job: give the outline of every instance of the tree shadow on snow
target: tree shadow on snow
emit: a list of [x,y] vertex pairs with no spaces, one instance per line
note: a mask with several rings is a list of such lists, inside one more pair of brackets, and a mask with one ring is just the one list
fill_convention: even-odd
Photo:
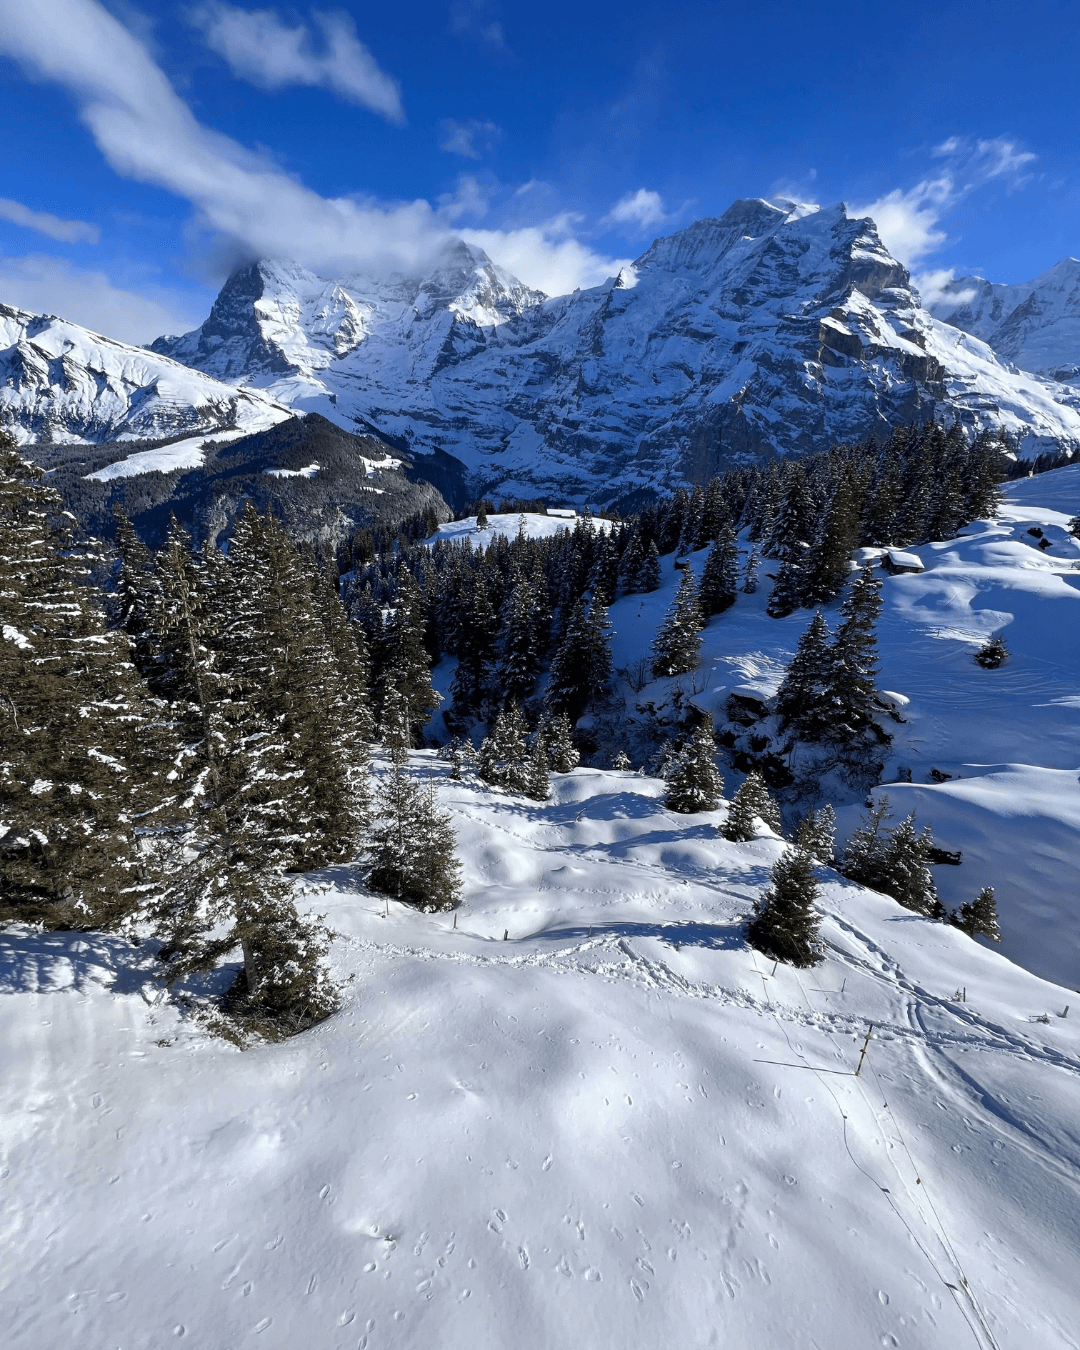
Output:
[[629,938],[654,938],[676,950],[685,946],[716,950],[733,950],[745,946],[744,923],[739,921],[722,924],[711,924],[693,920],[667,923],[614,922],[566,926],[548,930],[535,935],[535,939],[559,941],[604,937]]

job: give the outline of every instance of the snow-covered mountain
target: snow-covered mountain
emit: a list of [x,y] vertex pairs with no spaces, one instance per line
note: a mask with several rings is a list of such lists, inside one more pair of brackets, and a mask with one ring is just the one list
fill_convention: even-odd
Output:
[[10,428],[22,442],[97,442],[105,440],[161,438],[189,431],[194,434],[233,429],[254,433],[292,415],[264,391],[237,387],[160,355],[104,337],[78,325],[52,316],[39,316],[0,304],[0,425]]
[[1068,256],[1030,282],[1010,286],[971,276],[952,281],[945,287],[933,309],[944,321],[987,342],[1000,356],[1025,370],[1034,371],[1054,380],[1080,383],[1080,260]]
[[976,427],[1001,426],[1022,439],[1027,454],[1054,444],[1080,448],[1080,401],[1074,389],[1015,371],[978,338],[941,323],[923,306],[905,268],[888,254],[871,219],[851,219],[842,205],[820,210],[747,200],[652,245],[629,270],[600,286],[550,300],[526,288],[477,250],[460,244],[431,276],[417,279],[321,278],[291,263],[259,261],[230,277],[205,325],[184,337],[158,339],[153,348],[216,376],[256,383],[282,402],[377,431],[416,452],[438,447],[462,460],[477,487],[608,501],[634,491],[706,478],[735,456],[804,451],[888,425],[937,415]]

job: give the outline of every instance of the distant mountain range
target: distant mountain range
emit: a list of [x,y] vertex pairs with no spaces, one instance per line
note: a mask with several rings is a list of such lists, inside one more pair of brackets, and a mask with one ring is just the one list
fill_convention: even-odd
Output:
[[1027,286],[1005,287],[970,278],[952,283],[933,314],[923,305],[907,271],[882,245],[872,219],[850,217],[842,205],[822,210],[747,200],[652,245],[632,266],[602,285],[553,299],[531,290],[476,249],[459,242],[423,277],[319,277],[292,262],[265,259],[240,269],[226,282],[205,324],[187,335],[159,338],[147,352],[110,342],[63,322],[1,309],[0,416],[28,438],[94,440],[266,427],[294,412],[316,411],[349,430],[376,435],[418,464],[439,462],[443,492],[454,478],[457,496],[489,492],[623,504],[688,481],[701,481],[734,460],[807,451],[931,416],[1010,431],[1026,456],[1051,448],[1080,449],[1080,387],[1071,383],[1080,364],[1080,265],[1069,258]]

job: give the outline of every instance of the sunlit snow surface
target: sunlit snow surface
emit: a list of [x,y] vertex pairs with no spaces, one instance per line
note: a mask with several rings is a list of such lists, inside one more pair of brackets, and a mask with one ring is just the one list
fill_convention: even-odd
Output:
[[[560,515],[549,515],[532,512],[488,515],[486,528],[477,530],[477,518],[473,516],[439,525],[428,541],[468,542],[471,546],[485,548],[497,537],[515,538],[521,530],[528,538],[545,538],[574,528],[579,518],[573,511]],[[610,522],[590,516],[588,520],[592,530],[603,532],[610,528]]]
[[[331,959],[346,996],[340,1014],[290,1043],[241,1052],[206,1033],[161,992],[152,948],[92,934],[0,934],[5,1343],[17,1347],[187,1345],[475,1350],[479,1347],[695,1347],[1075,1350],[1080,1319],[1080,999],[965,937],[827,873],[821,896],[826,963],[801,973],[757,958],[743,943],[744,921],[782,845],[772,836],[737,846],[716,837],[725,810],[689,817],[666,812],[658,779],[586,768],[554,779],[554,799],[541,805],[450,780],[429,751],[411,766],[434,779],[457,828],[466,894],[458,917],[419,915],[368,895],[350,868],[298,879],[298,892],[337,929]],[[1077,793],[1080,735],[1076,618],[1079,548],[1062,526],[1080,504],[1080,466],[1014,486],[1001,522],[971,526],[962,540],[915,549],[927,572],[885,579],[881,685],[908,696],[890,763],[912,767],[912,785],[886,787],[901,811],[913,804],[964,864],[934,869],[950,904],[997,883],[1008,953],[1075,986]],[[709,624],[696,702],[718,707],[734,684],[774,684],[809,615],[776,622],[763,614],[768,584]],[[676,585],[669,558],[661,591],[612,606],[617,665],[639,655]],[[980,671],[970,655],[992,630],[1003,630],[1013,656],[998,672]],[[875,1024],[863,1075],[850,1077],[869,1023]],[[1054,544],[1044,553],[1025,532],[1035,520]],[[930,766],[963,775],[939,786],[926,782]]]
[[[342,1013],[291,1043],[238,1052],[159,1002],[151,953],[97,935],[8,933],[3,938],[7,1344],[16,1346],[123,1345],[385,1347],[569,1346],[946,1347],[981,1344],[980,1316],[1003,1348],[1075,1346],[1080,1022],[1055,1016],[1069,996],[962,937],[832,877],[823,891],[828,961],[813,972],[776,971],[742,944],[742,922],[781,846],[771,838],[736,846],[715,837],[723,811],[688,819],[664,811],[657,780],[586,769],[556,780],[554,800],[542,806],[437,779],[458,828],[467,897],[458,916],[423,916],[366,896],[346,869],[307,879],[330,890],[305,898],[338,929],[332,962],[347,991]],[[847,1077],[870,1019],[876,1025],[863,1077]],[[415,770],[441,767],[419,753]]]
[[206,445],[213,443],[226,443],[248,433],[240,431],[229,433],[220,433],[210,437],[200,436],[189,438],[155,449],[135,453],[86,476],[89,480],[106,481],[121,477],[129,477],[151,472],[170,472],[180,469],[191,469],[200,467],[204,463]]

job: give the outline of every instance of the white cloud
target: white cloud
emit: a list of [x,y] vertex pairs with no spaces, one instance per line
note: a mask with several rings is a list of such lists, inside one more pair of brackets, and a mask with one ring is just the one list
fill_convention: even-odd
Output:
[[21,227],[28,228],[55,240],[72,244],[84,242],[94,244],[99,243],[100,231],[96,225],[85,222],[62,219],[48,213],[34,211],[19,202],[5,198],[0,198],[0,218]]
[[456,35],[469,38],[490,51],[494,55],[513,56],[506,42],[502,24],[496,16],[496,10],[490,0],[456,0],[451,9],[450,22],[450,31]]
[[664,203],[659,193],[641,187],[635,192],[624,195],[611,209],[607,217],[600,222],[601,226],[615,224],[640,226],[644,229],[663,222],[666,218]]
[[479,159],[492,150],[502,134],[501,129],[493,121],[473,119],[464,122],[445,118],[440,125],[439,148],[445,152],[473,159]]
[[[28,6],[24,0],[0,0],[0,51],[17,59],[31,75],[57,83],[75,97],[81,117],[110,166],[120,175],[161,187],[190,202],[196,210],[196,226],[222,244],[220,252],[234,262],[241,256],[286,257],[324,273],[416,271],[426,266],[456,235],[448,220],[426,201],[387,203],[357,196],[330,200],[319,196],[265,158],[199,123],[142,44],[96,0],[52,0],[48,6]],[[462,236],[488,250],[494,260],[551,295],[594,284],[617,272],[625,260],[605,259],[572,236],[576,218],[566,214],[544,224],[507,231],[464,231]]]
[[1006,180],[1010,190],[1024,185],[1031,177],[1023,172],[1037,157],[1034,153],[1021,150],[1014,141],[1004,137],[979,140],[973,144],[953,135],[934,148],[930,153],[946,161],[937,177],[924,179],[909,189],[895,189],[869,204],[851,207],[851,215],[872,217],[876,222],[882,241],[892,254],[910,267],[940,247],[948,237],[939,227],[942,216],[973,191],[993,180]]
[[36,254],[15,257],[0,256],[0,302],[38,314],[54,314],[118,340],[144,345],[163,333],[184,332],[196,326],[205,315],[206,302],[204,298],[172,293],[163,287],[141,287],[138,293],[117,286],[102,272],[76,268],[64,259],[50,255]]
[[191,10],[191,21],[202,30],[207,45],[224,58],[236,76],[262,88],[277,89],[295,85],[326,88],[401,125],[405,120],[398,82],[382,70],[366,46],[358,40],[352,19],[347,14],[313,11],[312,20],[321,37],[321,43],[307,26],[287,27],[272,9],[248,11],[214,0]]
[[488,211],[488,200],[481,189],[477,179],[471,176],[462,176],[459,180],[456,192],[452,194],[443,194],[438,200],[440,217],[452,223],[464,215],[470,215],[481,219]]
[[465,241],[481,248],[492,258],[528,285],[554,296],[597,285],[630,265],[631,259],[611,259],[597,253],[574,236],[573,227],[579,218],[566,213],[542,224],[507,231],[466,229],[460,232]]
[[908,190],[895,189],[871,204],[850,208],[854,216],[871,216],[877,225],[880,237],[893,256],[910,266],[945,242],[946,232],[936,228],[941,215],[953,196],[954,186],[951,175],[932,180],[924,180]]
[[932,269],[917,275],[914,280],[924,304],[928,309],[942,308],[950,312],[976,298],[977,292],[973,287],[958,291],[951,289],[955,280],[955,268]]

